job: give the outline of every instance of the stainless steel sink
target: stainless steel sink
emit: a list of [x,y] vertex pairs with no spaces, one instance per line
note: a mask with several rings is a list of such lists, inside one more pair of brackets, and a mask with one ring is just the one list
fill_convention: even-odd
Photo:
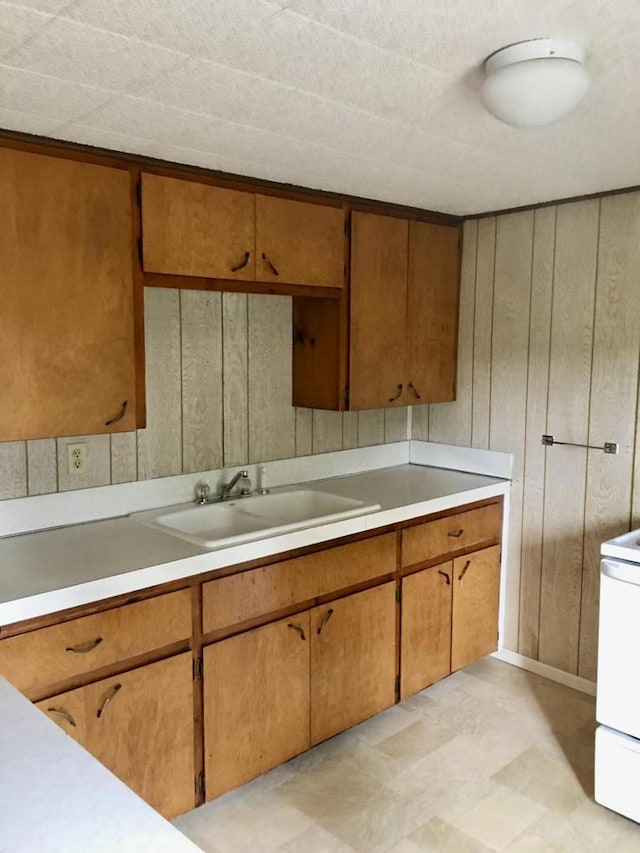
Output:
[[380,506],[326,492],[309,489],[300,489],[200,505],[181,505],[133,514],[130,518],[138,523],[161,530],[206,548],[214,549],[357,516],[378,510]]

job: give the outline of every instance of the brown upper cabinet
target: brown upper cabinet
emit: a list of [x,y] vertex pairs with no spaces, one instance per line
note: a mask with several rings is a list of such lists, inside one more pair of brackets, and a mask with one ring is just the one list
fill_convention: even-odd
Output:
[[342,207],[322,205],[228,189],[208,184],[148,174],[142,174],[142,215],[143,265],[145,272],[226,280],[253,281],[341,288],[344,281],[345,214]]
[[350,286],[341,299],[324,302],[299,296],[294,299],[293,317],[294,321],[293,405],[327,409],[358,410],[454,400],[456,392],[460,233],[458,225],[443,225],[397,217],[353,211],[351,215]]
[[455,400],[459,279],[459,233],[457,228],[354,211],[352,215],[351,271],[350,384],[349,409],[364,409]]
[[0,262],[0,441],[131,430],[136,427],[136,331],[134,324],[134,272],[133,193],[129,170],[5,148],[0,148]]

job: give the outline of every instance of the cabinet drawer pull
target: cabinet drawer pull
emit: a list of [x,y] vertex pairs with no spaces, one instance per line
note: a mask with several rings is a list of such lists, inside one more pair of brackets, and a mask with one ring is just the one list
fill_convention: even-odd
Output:
[[103,641],[103,637],[98,637],[83,645],[66,647],[65,651],[75,653],[80,653],[82,654],[90,652],[98,646]]
[[300,636],[301,640],[306,640],[306,636],[303,628],[293,623],[288,623],[287,627],[297,632]]
[[388,402],[392,402],[398,399],[402,394],[403,388],[403,384],[399,384],[397,387],[397,392],[394,396],[389,398]]
[[127,409],[128,405],[128,401],[126,399],[122,404],[121,408],[117,415],[110,419],[105,422],[105,426],[109,426],[114,424],[121,420],[125,416]]
[[122,685],[118,683],[113,686],[105,698],[102,704],[97,712],[97,717],[101,718],[104,714],[111,701],[119,691],[121,689]]
[[272,274],[279,277],[279,272],[271,261],[263,251],[262,258],[265,262]]
[[458,581],[462,580],[469,567],[471,564],[471,560],[467,560],[461,572],[458,577]]
[[243,259],[237,266],[231,267],[231,272],[235,272],[240,270],[247,266],[250,258],[250,251],[245,251]]
[[438,570],[438,573],[443,576],[446,580],[447,585],[450,585],[451,581],[449,575],[445,572],[441,570]]
[[61,717],[68,722],[71,726],[76,727],[77,725],[72,715],[68,712],[62,709],[52,708],[47,708],[47,712]]
[[409,382],[408,386],[410,390],[416,399],[421,399],[421,395],[413,384],[413,383]]
[[317,630],[317,633],[319,636],[326,625],[329,621],[334,612],[333,608],[330,608],[325,614]]
[[461,528],[457,530],[452,532],[448,532],[448,536],[452,538],[459,538],[463,535],[464,531],[465,530]]

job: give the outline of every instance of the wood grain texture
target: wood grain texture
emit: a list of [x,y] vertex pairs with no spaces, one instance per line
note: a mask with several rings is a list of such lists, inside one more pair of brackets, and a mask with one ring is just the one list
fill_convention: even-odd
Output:
[[601,199],[601,207],[596,288],[595,318],[588,444],[602,445],[606,441],[614,441],[620,444],[619,454],[614,456],[595,451],[588,451],[579,659],[578,674],[590,680],[596,679],[599,585],[599,543],[629,530],[631,518],[633,460],[638,383],[638,360],[640,352],[640,303],[637,272],[640,268],[640,192]]
[[345,407],[346,371],[346,297],[340,300],[293,298],[293,384],[292,399],[294,405],[320,409],[341,410]]
[[384,429],[383,442],[387,443],[403,441],[407,441],[407,407],[400,408],[383,409],[384,419]]
[[533,234],[533,212],[528,211],[501,217],[497,220],[494,284],[494,298],[492,328],[490,430],[489,449],[513,453],[513,467],[510,503],[508,553],[509,572],[506,579],[505,598],[506,617],[504,641],[508,648],[517,648],[520,588],[520,563],[526,415],[529,338],[529,313],[531,285]]
[[526,419],[526,436],[524,450],[519,625],[518,649],[521,654],[536,659],[538,654],[538,632],[540,608],[545,477],[545,450],[539,437],[547,432],[547,404],[555,232],[556,208],[550,207],[534,211],[534,225],[527,386]]
[[224,467],[245,464],[249,459],[249,419],[248,396],[248,297],[242,294],[224,293],[222,297],[223,327],[223,369],[224,373],[223,392],[223,433]]
[[[29,496],[56,492],[58,487],[57,470],[57,444],[55,439],[27,440],[28,491]],[[121,432],[120,436],[127,434]]]
[[[558,440],[586,444],[588,436],[589,401],[591,374],[595,281],[599,214],[599,200],[559,206],[557,211],[549,386],[548,429]],[[583,560],[583,533],[585,501],[586,451],[579,448],[555,446],[546,450],[546,475],[543,562],[541,589],[539,660],[572,673],[577,673]]]
[[405,220],[354,212],[352,218],[351,255],[350,386],[350,409],[373,409],[394,404],[401,405],[406,383],[406,321],[409,223]]
[[192,632],[190,590],[182,590],[47,627],[0,641],[0,673],[22,692],[29,691],[101,668],[189,638]]
[[27,455],[26,442],[20,441],[0,443],[0,499],[6,499],[26,496],[28,492],[27,475]]
[[295,413],[295,454],[297,457],[311,455],[313,451],[313,410],[302,408],[296,408]]
[[313,453],[321,453],[341,450],[343,446],[343,437],[342,432],[343,424],[341,412],[337,412],[321,410],[313,410]]
[[309,748],[309,679],[310,629],[308,611],[295,616],[245,633],[204,648],[204,713],[206,798],[210,800],[252,779]]
[[[436,404],[430,407],[428,436],[432,441],[463,446],[471,446],[473,380],[474,364],[473,354],[474,348],[475,293],[476,279],[476,261],[478,242],[478,220],[466,220],[463,225],[459,315],[458,328],[458,351],[456,401]],[[418,423],[418,435],[414,430],[414,438],[426,440]]]
[[391,582],[312,609],[310,621],[311,643],[311,727],[311,745],[318,743],[393,705],[395,701],[396,652],[396,619],[395,582]]
[[204,471],[223,467],[223,414],[222,301],[221,294],[184,290],[180,292],[181,308],[182,421],[182,453],[184,473]]
[[[0,148],[0,258],[0,295],[3,301],[0,316],[0,385],[5,403],[0,410],[0,440],[24,439],[130,430],[136,423],[132,261],[133,253],[129,171]],[[119,412],[125,400],[127,404],[125,416],[108,429],[105,423]]]
[[405,577],[402,581],[401,660],[401,679],[400,698],[404,699],[446,676],[451,672],[452,587],[453,563],[448,562]]
[[[189,652],[121,674],[39,702],[37,706],[144,800],[169,820],[193,808],[195,804],[194,781],[195,776],[193,743],[194,735],[192,687],[192,656]],[[76,725],[72,726],[56,710],[71,715]],[[105,707],[105,699],[111,698]]]
[[480,220],[478,224],[474,318],[473,381],[472,412],[472,447],[489,448],[491,384],[491,352],[494,287],[494,273],[496,230],[496,219],[493,217]]
[[412,407],[412,436],[413,440],[430,441],[430,431],[431,416],[438,411],[438,405],[431,407],[427,405],[423,406],[417,405]]
[[358,412],[358,447],[372,446],[384,443],[385,419],[385,413],[384,409],[377,409]]
[[111,483],[113,484],[137,481],[137,434],[134,432],[115,434],[111,436]]
[[396,563],[396,534],[386,534],[248,571],[211,581],[203,585],[203,629],[205,633],[225,628],[335,592],[394,572]]
[[[255,196],[249,192],[239,192],[196,182],[142,173],[142,207],[143,265],[144,271],[226,279],[251,280],[255,279]],[[250,254],[245,264],[235,271],[245,261],[246,253]]]
[[456,671],[497,649],[498,643],[498,624],[500,577],[500,546],[494,546],[453,560],[453,604],[452,625],[451,670]]
[[145,321],[147,428],[138,431],[138,475],[140,480],[182,473],[181,400],[180,303],[179,291],[145,288]]
[[292,405],[292,368],[290,339],[292,298],[251,295],[248,299],[248,344],[249,462],[256,462],[288,458],[295,455],[295,410]]
[[[74,436],[57,439],[57,464],[58,492],[108,485],[111,481],[110,435],[89,435],[87,436]],[[86,445],[86,472],[80,473],[69,473],[68,454],[68,444],[82,443]]]
[[256,195],[256,279],[266,281],[272,280],[317,286],[342,287],[344,282],[345,213],[342,206],[336,207],[310,204],[272,196]]
[[409,251],[407,309],[407,381],[411,384],[406,399],[413,404],[419,400],[425,403],[452,401],[456,396],[458,318],[460,268],[459,243],[461,230],[412,220],[409,224]]
[[401,566],[405,567],[415,565],[487,542],[499,540],[502,530],[502,506],[499,502],[464,512],[409,527],[403,530],[401,536]]

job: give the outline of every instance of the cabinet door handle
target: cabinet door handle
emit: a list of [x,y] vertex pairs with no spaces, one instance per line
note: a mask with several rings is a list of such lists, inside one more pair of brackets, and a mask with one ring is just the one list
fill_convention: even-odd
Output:
[[413,384],[413,383],[409,382],[408,386],[410,390],[416,399],[421,399],[421,395]]
[[277,269],[265,253],[262,253],[262,258],[273,275],[279,276],[279,272]]
[[326,625],[329,621],[334,612],[333,608],[330,608],[324,615],[322,620],[317,630],[317,633],[319,636]]
[[122,404],[121,408],[117,415],[116,415],[105,422],[105,426],[109,426],[114,424],[121,420],[125,416],[127,409],[128,405],[128,401],[126,399]]
[[114,685],[106,696],[102,704],[97,712],[97,717],[100,718],[104,715],[110,703],[115,696],[119,691],[121,689],[122,685],[118,683]]
[[459,538],[463,535],[464,531],[464,529],[460,528],[460,529],[448,533],[448,536],[452,538]]
[[47,712],[61,717],[68,722],[71,726],[76,727],[77,725],[75,720],[71,714],[63,709],[59,709],[53,707],[47,708]]
[[402,394],[403,388],[403,384],[399,384],[397,387],[397,391],[395,395],[395,396],[389,398],[389,402],[392,402],[398,399]]
[[439,570],[438,569],[438,573],[443,576],[446,580],[446,584],[450,586],[451,581],[449,575],[445,571]]
[[471,564],[471,560],[467,560],[461,572],[458,577],[458,579],[460,582],[463,578],[468,569]]
[[250,251],[245,251],[243,259],[237,266],[231,267],[231,272],[235,272],[240,270],[247,266],[250,258]]
[[82,645],[66,647],[65,651],[75,653],[80,653],[82,654],[91,652],[94,649],[100,644],[102,643],[103,639],[102,637],[98,637]]
[[301,640],[306,641],[306,636],[303,628],[293,623],[288,623],[287,627],[297,632],[300,636]]

